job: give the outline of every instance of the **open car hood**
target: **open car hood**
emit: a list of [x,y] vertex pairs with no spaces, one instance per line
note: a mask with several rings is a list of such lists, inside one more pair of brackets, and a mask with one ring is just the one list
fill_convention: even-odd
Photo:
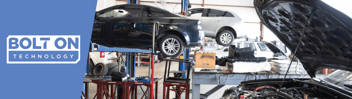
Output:
[[[299,45],[297,49],[296,56],[301,62],[308,73],[311,77],[315,77],[316,71],[321,68],[333,68],[346,70],[351,71],[352,69],[352,44],[351,46],[352,38],[352,19],[346,15],[330,6],[319,0],[254,0],[254,5],[257,13],[261,21],[294,53],[295,50],[298,44]],[[302,37],[301,43],[299,44],[301,35]],[[303,34],[302,32],[305,26],[305,30]]]

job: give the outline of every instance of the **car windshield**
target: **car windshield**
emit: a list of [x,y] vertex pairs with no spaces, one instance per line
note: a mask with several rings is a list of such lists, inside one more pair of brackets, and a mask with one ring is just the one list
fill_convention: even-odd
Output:
[[257,43],[257,45],[258,45],[260,50],[263,51],[270,51],[267,46],[263,43]]
[[345,89],[351,90],[352,89],[345,86],[346,85],[352,85],[352,72],[343,70],[337,70],[335,71],[329,75],[322,79],[328,82],[336,85]]

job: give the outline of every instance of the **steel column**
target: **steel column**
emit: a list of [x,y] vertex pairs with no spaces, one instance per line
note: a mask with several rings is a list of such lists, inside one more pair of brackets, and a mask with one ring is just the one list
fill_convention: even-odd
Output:
[[[131,77],[135,77],[135,72],[136,64],[135,65],[136,60],[135,62],[136,58],[135,56],[131,56],[133,57],[132,60],[132,64],[131,65],[133,69],[130,71],[132,71],[134,72],[130,74],[132,74]],[[135,54],[134,52],[133,54]]]
[[261,21],[260,24],[260,36],[259,40],[262,41],[263,39],[263,25]]
[[156,85],[155,88],[155,99],[158,99],[158,81],[156,81],[155,84]]
[[181,3],[181,13],[186,16],[187,16],[188,6],[188,0],[182,0]]
[[128,2],[128,4],[139,4],[139,0],[127,0]]
[[[127,74],[131,73],[128,71],[130,70],[129,67],[130,67],[129,64],[130,66],[129,60],[130,62],[129,57],[131,56],[127,55],[126,56],[126,63],[125,61],[126,68],[125,69],[127,70],[125,70]],[[128,54],[130,53],[125,53]],[[133,77],[132,75],[131,77]]]
[[[179,62],[183,64],[179,64],[179,71],[185,71],[188,67],[186,66],[189,66],[189,63]],[[183,55],[183,59],[189,59],[190,55],[189,57],[189,52],[190,48],[185,48]],[[186,78],[186,74],[183,74],[183,78]]]
[[[192,87],[192,99],[200,99],[200,84],[193,84]],[[192,80],[193,82],[195,81],[193,80]]]
[[133,53],[125,53],[127,54],[126,57],[126,73],[130,75],[130,77],[135,77],[135,56],[129,54],[135,54]]
[[151,55],[151,60],[152,60],[151,64],[151,68],[152,72],[151,70],[151,76],[150,89],[149,94],[150,92],[150,98],[148,99],[153,99],[153,93],[154,85],[153,87],[154,83],[154,55]]
[[115,94],[114,89],[114,85],[112,85],[114,84],[110,85],[111,89],[111,99],[115,99],[115,95],[114,92]]
[[89,99],[89,83],[87,82],[85,82],[85,97],[84,95],[85,99]]
[[102,85],[104,84],[98,83],[97,84],[97,99],[103,99],[102,88],[103,86]]

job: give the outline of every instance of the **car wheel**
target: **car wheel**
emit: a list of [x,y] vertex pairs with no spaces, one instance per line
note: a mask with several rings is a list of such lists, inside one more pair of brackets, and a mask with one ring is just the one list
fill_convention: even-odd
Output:
[[234,39],[234,35],[231,31],[227,30],[224,30],[222,31],[218,34],[216,38],[216,42],[221,45],[227,46],[231,44],[232,43]]
[[178,36],[174,35],[168,35],[164,37],[158,42],[158,45],[159,49],[163,56],[168,57],[176,57],[180,55],[183,51],[183,45],[184,45],[182,41]]
[[98,64],[94,67],[92,74],[93,72],[93,75],[97,75],[104,76],[108,73],[108,66],[103,65],[103,64],[100,63]]

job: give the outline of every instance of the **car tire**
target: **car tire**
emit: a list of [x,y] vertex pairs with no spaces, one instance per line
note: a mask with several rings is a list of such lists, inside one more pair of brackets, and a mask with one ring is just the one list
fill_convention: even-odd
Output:
[[184,43],[183,42],[178,36],[174,35],[168,35],[164,37],[158,42],[158,45],[159,49],[163,56],[168,57],[176,57],[180,55],[183,51],[184,47]]
[[231,31],[227,30],[224,30],[222,31],[218,34],[216,38],[216,42],[220,45],[227,46],[231,44],[234,40],[234,35]]
[[106,66],[100,63],[96,64],[93,70],[92,74],[95,75],[105,76],[108,72],[108,66]]

